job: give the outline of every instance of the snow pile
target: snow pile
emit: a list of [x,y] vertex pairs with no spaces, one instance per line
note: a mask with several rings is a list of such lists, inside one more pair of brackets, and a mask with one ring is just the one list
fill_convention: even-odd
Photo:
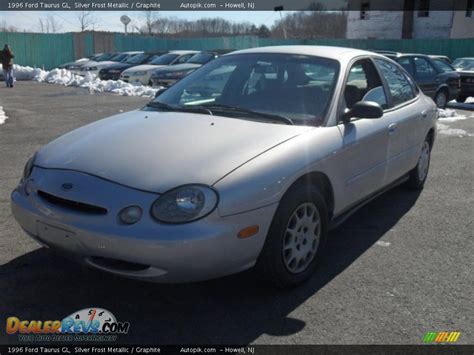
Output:
[[464,120],[468,118],[467,116],[463,115],[458,115],[457,111],[452,109],[438,109],[439,115],[438,121],[449,122],[454,122],[460,120]]
[[[35,76],[37,76],[42,70],[38,68],[34,68],[27,66],[22,66],[15,64],[13,66],[13,70],[14,76],[16,80],[33,80]],[[3,68],[1,64],[0,65],[0,76],[4,81],[3,72]]]
[[153,97],[158,89],[146,86],[127,83],[120,80],[116,81],[110,80],[101,80],[95,77],[95,75],[88,73],[83,77],[79,75],[76,75],[65,69],[54,69],[50,71],[40,71],[34,78],[35,81],[62,85],[86,88],[95,93],[101,93],[108,92],[125,96],[138,96]]
[[8,120],[8,118],[5,113],[2,106],[0,106],[0,124],[6,123],[5,122],[7,118]]
[[441,134],[452,136],[461,137],[467,137],[465,136],[473,137],[474,135],[474,134],[471,134],[466,131],[462,129],[452,128],[446,125],[439,123],[438,122],[437,127],[438,133]]
[[[117,81],[109,80],[105,81],[97,78],[92,73],[87,73],[84,77],[73,73],[66,69],[54,69],[50,71],[46,71],[36,68],[20,66],[15,64],[13,69],[16,80],[35,80],[35,81],[61,85],[86,88],[95,93],[101,93],[108,92],[125,96],[134,96],[153,97],[159,88],[153,88],[139,84],[131,84],[119,80]],[[0,76],[3,77],[3,71],[0,69]]]

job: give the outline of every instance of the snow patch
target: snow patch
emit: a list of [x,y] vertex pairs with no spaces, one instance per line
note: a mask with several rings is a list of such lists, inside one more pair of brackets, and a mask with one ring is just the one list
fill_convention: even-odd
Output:
[[6,119],[8,119],[8,118],[5,113],[2,106],[0,106],[0,125],[4,123],[5,123]]
[[391,243],[390,242],[380,241],[380,240],[375,243],[375,244],[380,246],[387,247],[391,245]]
[[474,136],[474,134],[471,134],[466,131],[462,129],[460,129],[452,128],[446,125],[439,123],[438,122],[437,127],[438,133],[446,135],[460,137],[464,137],[468,136],[470,137]]
[[457,111],[452,109],[438,109],[439,116],[438,120],[440,121],[447,122],[453,122],[467,119],[468,117],[464,115],[458,115]]
[[[88,73],[84,76],[76,75],[66,69],[54,69],[50,71],[45,71],[41,69],[24,66],[20,66],[15,64],[13,68],[16,80],[32,80],[66,86],[80,87],[89,89],[91,93],[101,93],[108,92],[125,96],[133,96],[154,97],[159,88],[154,88],[137,84],[126,83],[120,80],[116,81],[110,80],[105,81],[98,79],[95,75]],[[3,77],[3,69],[0,73]]]
[[139,84],[131,84],[120,80],[116,81],[110,80],[101,80],[91,73],[87,73],[84,77],[74,74],[68,70],[64,69],[54,69],[50,71],[42,71],[35,76],[34,79],[39,82],[45,82],[53,84],[86,88],[93,93],[101,93],[108,92],[125,96],[135,96],[154,97],[159,88],[153,88]]

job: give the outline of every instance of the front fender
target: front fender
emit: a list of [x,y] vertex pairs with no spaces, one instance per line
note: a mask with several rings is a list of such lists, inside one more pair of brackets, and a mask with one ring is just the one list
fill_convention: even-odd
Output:
[[311,172],[321,172],[328,176],[335,190],[339,187],[336,179],[331,178],[337,176],[337,167],[332,164],[331,156],[340,148],[342,143],[340,131],[335,127],[322,127],[307,132],[295,138],[277,146],[260,155],[222,178],[213,185],[219,191],[220,199],[218,210],[221,216],[226,216],[244,212],[277,203],[292,184],[302,176]]

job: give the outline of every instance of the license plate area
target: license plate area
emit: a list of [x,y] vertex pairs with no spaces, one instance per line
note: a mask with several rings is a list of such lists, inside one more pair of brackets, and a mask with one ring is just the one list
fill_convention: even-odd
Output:
[[50,245],[68,249],[74,248],[75,244],[75,233],[68,230],[51,225],[43,222],[37,221],[37,229],[39,238],[46,243]]

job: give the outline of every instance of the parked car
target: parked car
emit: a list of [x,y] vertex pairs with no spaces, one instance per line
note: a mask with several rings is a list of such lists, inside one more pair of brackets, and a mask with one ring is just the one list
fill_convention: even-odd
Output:
[[123,71],[119,79],[131,83],[137,83],[145,85],[152,85],[151,76],[155,70],[161,67],[180,64],[184,63],[191,58],[195,54],[199,51],[182,50],[180,51],[172,51],[157,58],[148,64],[141,65],[130,68]]
[[80,69],[79,75],[86,75],[88,72],[93,75],[98,76],[99,72],[102,68],[106,67],[112,64],[121,63],[126,61],[136,55],[144,53],[143,51],[130,51],[126,52],[122,52],[115,55],[111,57],[108,61],[94,62],[90,62],[87,64],[81,66]]
[[420,54],[387,54],[382,51],[377,52],[383,54],[401,64],[415,80],[424,93],[432,98],[439,108],[445,108],[448,102],[457,98],[460,90],[460,75],[454,71],[447,71],[441,68],[440,62],[436,63],[435,60],[426,55]]
[[87,61],[94,61],[104,54],[102,53],[98,54],[96,54],[86,57],[78,59],[75,61],[62,64],[57,67],[60,69],[69,69],[73,66],[78,65],[80,65],[86,62]]
[[460,93],[457,99],[458,102],[465,102],[467,98],[474,95],[474,57],[467,57],[463,58],[458,58],[453,62],[453,66],[460,75],[461,77],[461,86]]
[[108,61],[109,60],[114,56],[118,54],[119,53],[104,53],[90,60],[84,61],[79,62],[73,65],[70,65],[68,69],[70,71],[74,74],[79,75],[82,67],[84,65],[91,65],[95,63]]
[[[422,189],[427,177],[431,150],[435,140],[437,113],[435,103],[423,93],[399,64],[379,54],[348,48],[309,46],[276,46],[241,50],[215,59],[166,90],[144,108],[97,121],[60,137],[40,149],[26,164],[21,181],[10,197],[13,215],[25,231],[38,242],[96,268],[126,277],[158,282],[188,282],[223,276],[254,267],[265,277],[279,286],[295,285],[309,278],[322,258],[329,228],[340,224],[353,212],[382,192],[405,181],[411,188]],[[209,89],[200,95],[193,88],[209,83]]]
[[99,71],[99,78],[102,80],[118,80],[122,72],[127,69],[136,66],[149,63],[161,55],[165,54],[165,52],[147,52],[138,54],[129,58],[125,62],[115,63],[111,64],[104,67]]
[[203,65],[225,53],[230,51],[205,51],[193,55],[186,63],[160,68],[158,69],[151,75],[152,86],[168,87],[172,85],[176,82],[192,72]]

